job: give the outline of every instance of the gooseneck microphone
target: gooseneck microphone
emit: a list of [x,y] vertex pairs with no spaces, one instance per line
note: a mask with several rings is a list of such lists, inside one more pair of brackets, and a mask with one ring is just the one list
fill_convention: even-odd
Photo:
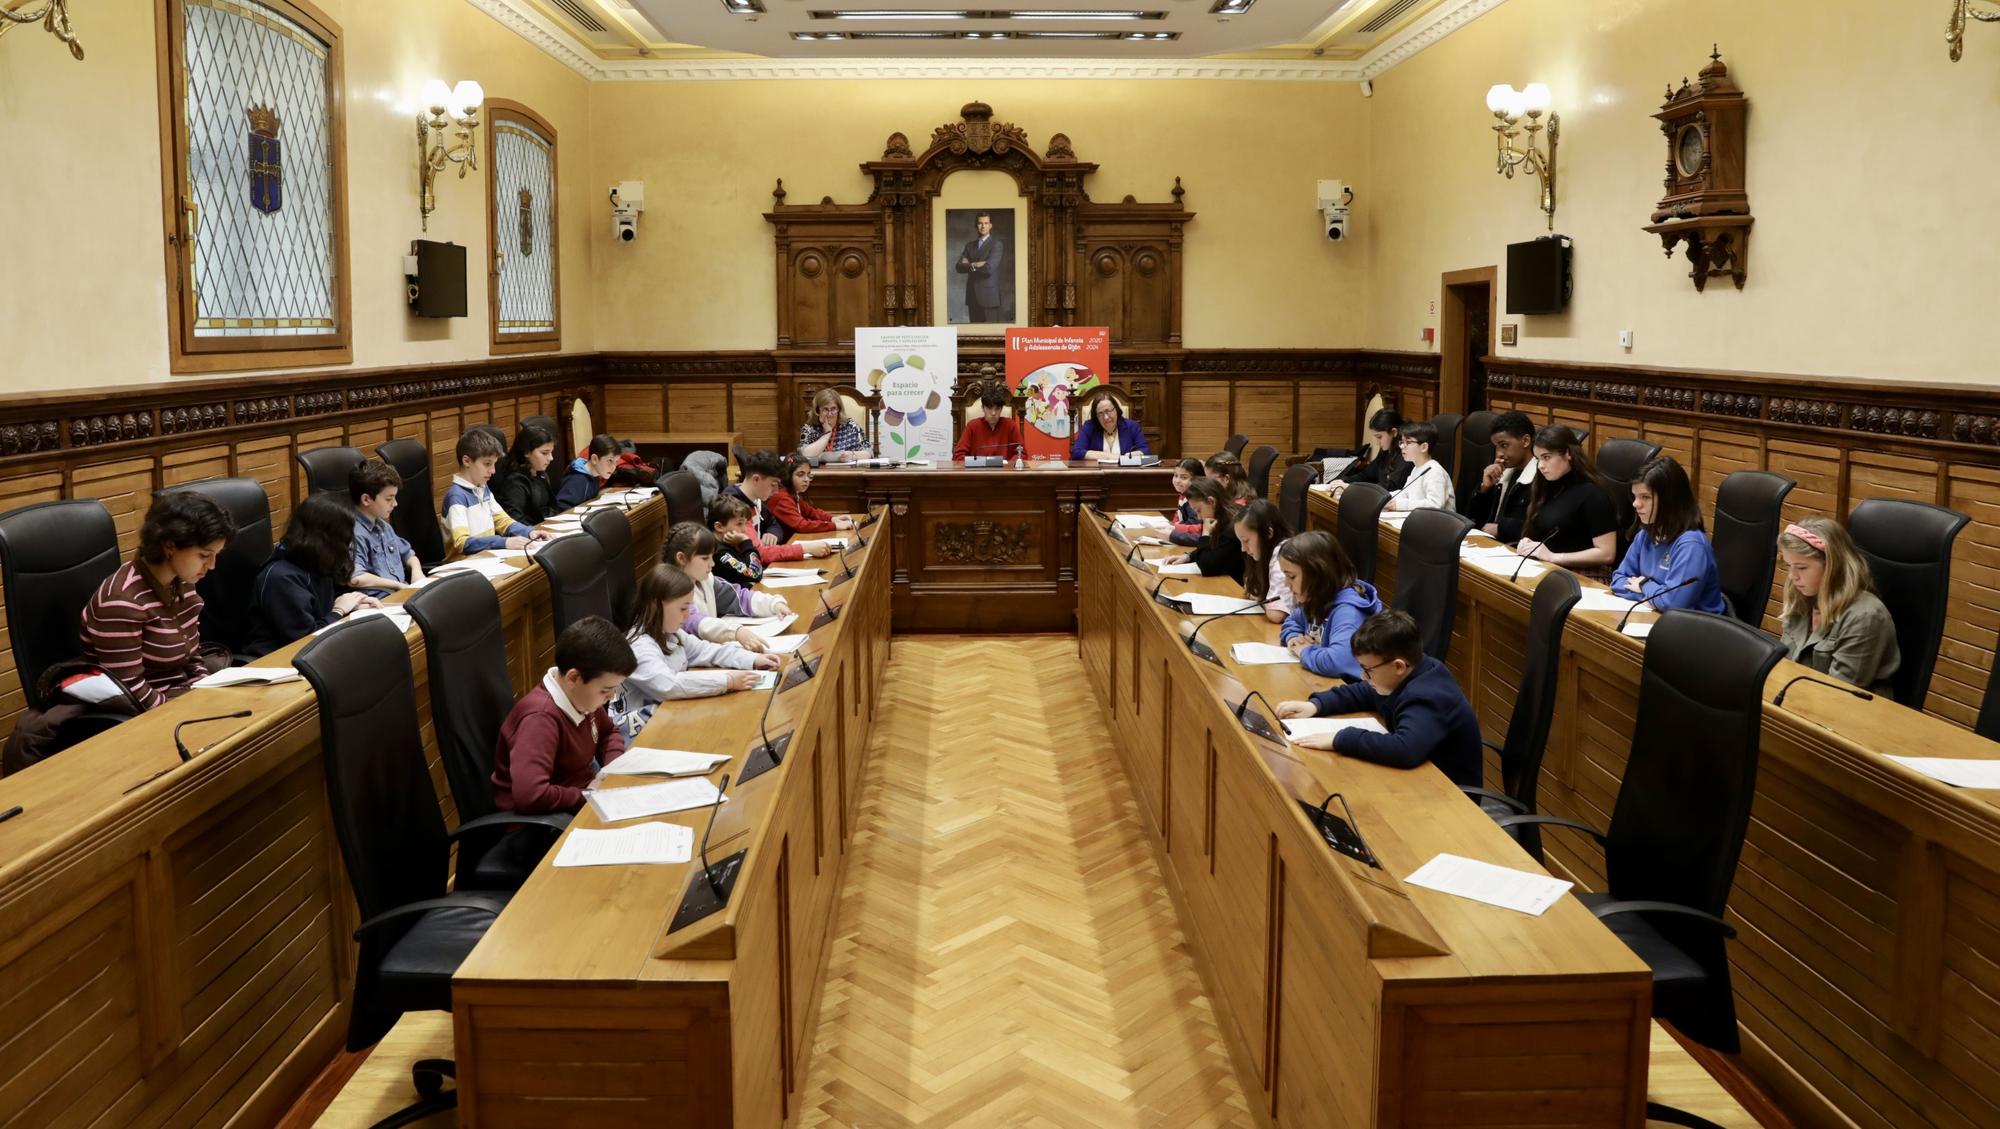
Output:
[[1391,493],[1384,503],[1385,510],[1399,496],[1408,490],[1433,467],[1438,465],[1435,458],[1420,468],[1406,481],[1404,486]]
[[1838,683],[1817,678],[1811,675],[1800,675],[1788,680],[1772,700],[1773,706],[1782,706],[1790,688],[1801,682],[1807,682],[1841,691],[1862,700],[1874,700],[1874,693]]
[[[1518,581],[1521,572],[1532,558],[1523,553],[1521,562],[1510,578],[1510,582]],[[1558,524],[1546,535],[1536,542],[1539,547],[1545,547],[1550,540],[1563,528]]]
[[816,594],[825,612],[828,623],[839,619],[839,607],[831,604],[827,599],[823,588],[817,588]]
[[717,795],[711,807],[708,823],[704,831],[699,852],[702,863],[704,876],[718,901],[726,901],[727,893],[715,880],[713,868],[708,859],[708,845],[714,822],[725,796],[726,790],[731,778],[726,772],[717,787]]
[[1249,702],[1254,698],[1263,703],[1264,707],[1270,711],[1271,718],[1281,724],[1276,707],[1258,691],[1254,690],[1249,691],[1233,711],[1236,718],[1247,730],[1272,740],[1282,742],[1282,738],[1266,723],[1253,724],[1248,712]]
[[763,749],[774,765],[782,763],[783,755],[782,750],[774,744],[768,732],[768,718],[779,691],[783,685],[785,658],[781,657],[780,664],[776,671],[772,687],[759,720],[759,733],[763,743]]
[[[1649,604],[1660,596],[1693,585],[1703,578],[1696,576],[1662,589],[1651,596],[1635,600],[1618,621],[1616,629],[1622,633],[1630,617],[1643,605]],[[1661,610],[1654,604],[1655,611]]]
[[1279,597],[1272,596],[1257,604],[1231,611],[1211,615],[1204,618],[1197,623],[1187,637],[1186,644],[1190,652],[1219,666],[1223,665],[1219,657],[1212,647],[1199,641],[1198,636],[1207,625],[1219,619],[1245,614],[1255,608],[1261,609],[1277,601]]
[[184,763],[191,761],[193,755],[183,742],[181,736],[182,730],[190,725],[218,720],[246,718],[252,716],[252,710],[245,709],[227,714],[188,719],[177,724],[173,730],[173,737],[180,759]]

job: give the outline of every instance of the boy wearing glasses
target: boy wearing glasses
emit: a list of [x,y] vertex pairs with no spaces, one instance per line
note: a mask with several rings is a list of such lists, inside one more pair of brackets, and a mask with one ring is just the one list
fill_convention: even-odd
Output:
[[1301,747],[1327,749],[1343,755],[1393,767],[1412,768],[1431,760],[1457,785],[1479,787],[1483,781],[1482,736],[1474,710],[1444,663],[1423,653],[1420,634],[1414,619],[1404,611],[1387,611],[1367,619],[1352,635],[1351,647],[1364,681],[1337,686],[1313,695],[1309,701],[1280,701],[1276,711],[1282,719],[1373,712],[1384,724],[1387,734],[1350,728],[1328,735],[1305,737],[1293,742]]
[[1409,475],[1403,487],[1392,494],[1385,507],[1389,510],[1412,510],[1424,508],[1455,509],[1455,493],[1450,474],[1432,455],[1439,438],[1436,427],[1427,421],[1405,423],[1401,428],[1399,440],[1401,456],[1410,466]]

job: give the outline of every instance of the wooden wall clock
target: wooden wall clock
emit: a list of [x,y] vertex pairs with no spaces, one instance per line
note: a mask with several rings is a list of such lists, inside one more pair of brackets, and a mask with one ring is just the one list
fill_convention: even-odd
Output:
[[1702,291],[1708,278],[1727,275],[1740,290],[1746,280],[1749,227],[1753,223],[1745,186],[1745,123],[1748,100],[1732,81],[1717,48],[1699,74],[1699,83],[1667,88],[1666,101],[1655,115],[1667,144],[1664,192],[1645,230],[1659,235],[1669,256],[1684,242],[1695,288]]

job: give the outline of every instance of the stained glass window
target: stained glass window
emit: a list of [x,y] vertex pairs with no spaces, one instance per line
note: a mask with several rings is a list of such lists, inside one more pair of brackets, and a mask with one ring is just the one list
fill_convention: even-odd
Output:
[[558,277],[555,214],[556,131],[532,112],[511,102],[489,100],[490,158],[488,166],[493,262],[491,310],[493,347],[498,351],[559,347]]

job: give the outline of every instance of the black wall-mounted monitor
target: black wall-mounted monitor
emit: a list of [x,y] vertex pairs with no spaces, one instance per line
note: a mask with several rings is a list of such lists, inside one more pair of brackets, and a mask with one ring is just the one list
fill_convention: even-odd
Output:
[[412,252],[416,260],[417,273],[409,278],[409,299],[412,313],[421,317],[467,317],[466,248],[452,243],[417,240],[412,242]]
[[1565,236],[1553,235],[1526,242],[1511,244],[1507,249],[1506,312],[1510,314],[1555,314],[1565,309],[1571,293],[1571,243]]

